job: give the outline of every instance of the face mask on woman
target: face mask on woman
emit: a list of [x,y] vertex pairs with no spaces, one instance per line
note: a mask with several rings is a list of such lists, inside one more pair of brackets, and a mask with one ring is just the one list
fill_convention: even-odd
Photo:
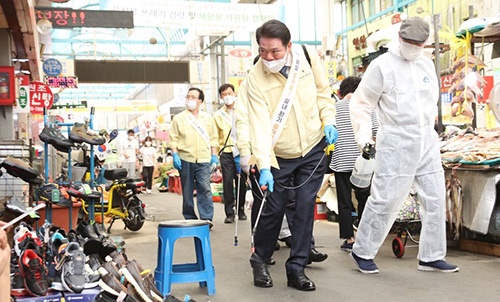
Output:
[[151,141],[147,141],[146,143],[145,141],[145,145],[149,147],[150,145],[151,147],[152,143]]
[[187,100],[186,103],[186,108],[189,110],[195,110],[198,106],[198,104],[196,100]]
[[133,136],[128,136],[128,140],[131,141],[133,138]]
[[268,61],[264,59],[262,61],[268,71],[272,73],[276,73],[278,72],[285,66],[287,55],[281,59],[274,60],[272,61]]
[[423,47],[415,45],[401,41],[400,46],[400,51],[402,56],[407,60],[412,61],[420,57],[423,51]]

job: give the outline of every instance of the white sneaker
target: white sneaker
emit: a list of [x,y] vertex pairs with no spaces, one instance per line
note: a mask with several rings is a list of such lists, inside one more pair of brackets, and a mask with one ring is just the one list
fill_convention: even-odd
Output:
[[147,189],[146,192],[147,194],[151,194],[153,192],[151,190]]

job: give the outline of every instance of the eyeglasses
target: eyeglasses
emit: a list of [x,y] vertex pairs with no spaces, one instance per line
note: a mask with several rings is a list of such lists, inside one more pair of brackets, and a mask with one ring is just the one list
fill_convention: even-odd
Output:
[[196,100],[200,98],[195,96],[189,95],[184,98],[187,100]]

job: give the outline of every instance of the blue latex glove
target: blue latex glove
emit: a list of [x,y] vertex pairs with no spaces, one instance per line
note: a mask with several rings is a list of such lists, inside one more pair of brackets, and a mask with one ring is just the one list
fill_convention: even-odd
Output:
[[234,161],[236,166],[236,170],[238,174],[241,172],[240,159],[240,155],[236,155],[238,156],[234,157]]
[[325,125],[324,127],[324,131],[326,138],[326,140],[329,145],[333,144],[337,141],[338,137],[338,132],[334,125]]
[[213,165],[217,165],[218,163],[218,159],[216,155],[212,155],[210,163],[211,167]]
[[172,154],[173,158],[173,164],[175,169],[180,170],[182,169],[181,160],[178,154],[179,153],[174,153]]
[[269,169],[261,169],[260,172],[259,184],[262,188],[262,186],[267,186],[267,190],[270,192],[273,192],[274,180],[273,176]]

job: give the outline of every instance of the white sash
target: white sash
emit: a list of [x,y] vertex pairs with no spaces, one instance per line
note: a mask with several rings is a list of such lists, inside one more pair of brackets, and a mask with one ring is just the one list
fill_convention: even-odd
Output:
[[227,113],[225,109],[224,108],[218,111],[219,114],[228,125],[231,126],[232,124],[232,119],[231,115]]
[[191,125],[198,133],[203,139],[207,145],[210,151],[211,148],[210,141],[210,139],[207,133],[199,121],[194,116],[191,112],[186,113],[186,117],[188,121]]
[[300,65],[301,53],[297,49],[302,49],[299,47],[296,49],[291,50],[294,51],[292,65],[290,69],[287,81],[285,86],[280,97],[280,100],[277,106],[273,115],[272,121],[272,132],[273,138],[272,143],[273,147],[274,147],[282,131],[287,119],[291,109],[295,95],[296,90],[300,73],[299,70]]

